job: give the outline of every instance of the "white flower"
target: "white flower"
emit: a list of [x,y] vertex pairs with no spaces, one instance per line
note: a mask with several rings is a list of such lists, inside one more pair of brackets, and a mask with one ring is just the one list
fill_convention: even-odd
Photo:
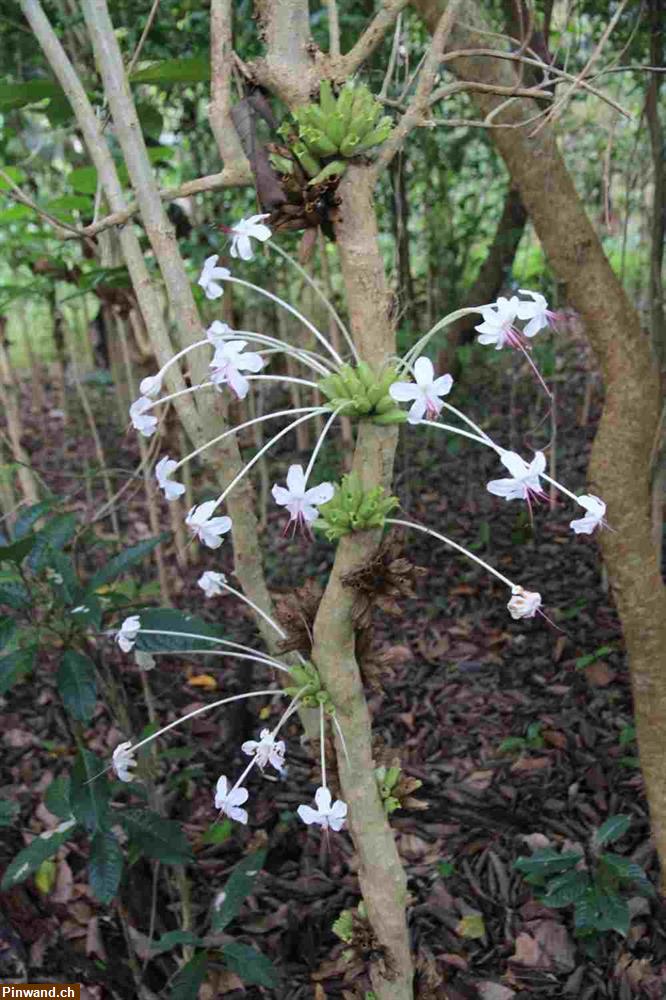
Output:
[[120,628],[116,634],[116,640],[120,648],[124,652],[129,652],[133,647],[141,625],[139,616],[130,616],[123,621]]
[[178,465],[176,461],[167,457],[163,457],[157,464],[155,468],[155,472],[159,487],[163,490],[166,501],[172,501],[185,493],[185,486],[179,482],[171,481],[169,478]]
[[211,517],[218,503],[214,500],[210,500],[200,505],[192,507],[186,518],[186,524],[194,536],[207,546],[213,549],[219,548],[223,541],[220,536],[229,531],[232,525],[232,520],[227,516]]
[[259,214],[241,220],[229,229],[232,236],[232,242],[230,251],[232,258],[241,257],[244,261],[252,260],[254,256],[251,244],[251,238],[264,242],[271,237],[271,229],[261,221],[268,218],[270,214]]
[[535,616],[541,606],[541,595],[537,592],[530,592],[519,586],[512,588],[512,597],[508,603],[507,607],[513,619],[531,618]]
[[506,478],[490,481],[487,485],[487,490],[491,493],[509,500],[516,499],[523,499],[529,502],[534,498],[540,498],[543,494],[539,476],[545,471],[546,461],[544,454],[539,451],[535,453],[535,457],[529,465],[516,452],[503,451],[500,457],[502,464],[511,472],[511,478]]
[[246,788],[241,787],[228,790],[228,782],[226,776],[222,775],[218,780],[216,787],[215,802],[215,807],[220,810],[231,819],[246,825],[248,821],[248,814],[245,809],[239,808],[248,798],[248,792]]
[[123,782],[131,782],[134,776],[130,771],[138,764],[134,757],[134,752],[130,750],[132,743],[128,741],[122,743],[115,748],[112,757],[112,766],[115,773],[119,780]]
[[519,302],[517,314],[519,319],[529,321],[522,331],[525,336],[529,338],[533,337],[543,328],[554,325],[559,315],[549,310],[546,298],[540,293],[524,289],[519,289],[520,294],[530,296],[533,301],[529,302]]
[[162,387],[162,380],[159,374],[158,375],[145,377],[141,382],[139,387],[141,395],[153,399],[158,395]]
[[577,502],[588,512],[584,517],[570,521],[570,526],[576,534],[591,534],[598,527],[602,524],[606,511],[606,504],[598,497],[594,495],[582,495],[577,498]]
[[286,507],[290,514],[290,523],[295,521],[295,527],[300,526],[304,527],[318,518],[319,514],[317,506],[327,502],[334,496],[334,489],[331,483],[324,483],[306,490],[306,482],[304,473],[301,465],[291,465],[288,471],[286,482],[287,488],[274,484],[272,491],[272,495],[278,505]]
[[148,437],[152,436],[157,425],[157,418],[147,412],[154,406],[152,400],[146,396],[142,396],[130,405],[129,413],[133,427],[144,436]]
[[314,824],[319,825],[326,829],[330,828],[334,831],[339,831],[344,824],[347,814],[347,806],[342,800],[337,800],[331,804],[331,793],[327,787],[319,787],[315,794],[316,810],[306,805],[300,805],[297,811],[300,818],[308,825]]
[[264,360],[258,353],[252,352],[242,353],[248,341],[240,340],[218,342],[214,356],[210,366],[213,370],[211,380],[217,385],[228,384],[239,400],[245,398],[249,390],[249,382],[240,371],[258,372],[264,367]]
[[224,291],[223,287],[219,282],[223,279],[230,277],[230,271],[224,267],[216,267],[220,255],[212,255],[206,259],[200,276],[197,283],[202,287],[207,298],[213,300],[222,296]]
[[233,332],[229,325],[216,319],[207,330],[206,335],[208,340],[215,348],[224,342],[223,336]]
[[262,770],[268,762],[279,772],[284,771],[285,745],[284,741],[275,741],[269,729],[261,729],[259,741],[250,740],[243,743],[241,748],[242,752],[250,756],[255,756],[257,763]]
[[211,598],[215,596],[222,595],[224,592],[223,584],[226,584],[226,577],[223,573],[212,571],[205,571],[197,582],[198,586],[204,591],[206,598]]
[[542,603],[541,596],[538,592],[530,592],[519,586],[512,588],[512,597],[506,606],[514,620],[534,617],[540,608]]
[[442,406],[441,397],[448,394],[453,384],[453,379],[449,373],[435,379],[433,365],[427,357],[419,357],[414,364],[414,371],[415,383],[407,382],[398,382],[391,385],[389,389],[390,396],[397,401],[414,401],[408,416],[408,422],[417,423],[425,417],[429,419],[435,417],[441,412]]
[[513,296],[509,299],[500,296],[495,304],[482,307],[480,311],[484,322],[474,328],[479,332],[478,342],[485,345],[494,344],[496,351],[507,345],[515,347],[520,345],[520,333],[514,326],[518,313],[520,303],[517,297]]

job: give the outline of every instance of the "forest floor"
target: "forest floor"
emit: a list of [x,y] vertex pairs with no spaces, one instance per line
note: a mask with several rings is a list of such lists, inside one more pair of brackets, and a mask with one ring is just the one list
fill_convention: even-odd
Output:
[[[414,597],[396,599],[398,615],[373,610],[371,709],[379,761],[400,760],[406,774],[423,783],[414,794],[421,807],[391,816],[408,877],[410,930],[418,972],[417,996],[452,1000],[571,997],[575,1000],[666,996],[666,909],[656,900],[633,897],[630,935],[606,934],[595,958],[587,956],[574,936],[571,907],[554,910],[541,906],[512,863],[536,847],[588,846],[595,829],[614,813],[632,816],[630,830],[613,849],[640,863],[656,879],[642,779],[636,765],[629,680],[616,613],[604,583],[596,539],[570,533],[571,505],[542,503],[535,511],[533,532],[521,506],[497,500],[484,491],[487,480],[502,474],[495,457],[472,444],[448,445],[444,434],[406,429],[399,449],[396,482],[405,515],[453,536],[528,589],[541,591],[547,616],[514,623],[506,612],[507,590],[497,580],[416,531],[405,537],[405,557],[428,572],[417,578]],[[285,985],[276,991],[246,987],[231,972],[213,969],[200,998],[273,996],[283,1000],[365,997],[364,953],[350,959],[330,928],[342,909],[357,906],[360,897],[349,835],[325,835],[298,822],[296,806],[312,799],[319,768],[300,741],[298,725],[286,727],[288,774],[285,780],[251,777],[251,821],[214,846],[200,840],[215,818],[211,794],[218,774],[236,775],[242,766],[241,741],[255,737],[268,714],[249,706],[204,717],[163,745],[196,749],[186,762],[164,758],[159,768],[171,816],[182,821],[198,859],[189,869],[195,923],[203,918],[234,865],[253,848],[268,846],[266,865],[228,934],[260,948],[279,968]],[[29,981],[55,979],[86,982],[89,1000],[136,995],[126,956],[129,937],[140,962],[146,954],[153,872],[145,860],[134,865],[124,883],[123,906],[99,907],[85,884],[85,848],[79,843],[61,851],[55,890],[44,896],[30,882],[0,896],[0,948],[22,954]],[[3,709],[0,790],[21,805],[21,827],[6,833],[0,859],[4,865],[24,843],[20,830],[39,832],[55,823],[42,801],[45,787],[70,764],[73,740],[59,705],[48,661],[30,683],[13,689]],[[23,386],[26,447],[46,484],[58,494],[72,493],[71,507],[89,511],[104,498],[82,489],[83,457],[96,461],[83,419],[36,414],[29,384]],[[247,688],[247,668],[222,659],[163,657],[149,676],[157,718],[168,721],[189,708]],[[510,412],[477,386],[467,385],[465,409],[498,439],[526,453],[546,444],[551,430],[532,385],[512,394]],[[578,362],[561,383],[557,433],[558,478],[583,493],[587,456],[599,405],[598,386],[587,426],[579,425],[587,376]],[[323,581],[333,550],[329,544],[282,537],[283,514],[270,507],[265,539],[271,588],[283,597],[309,577]],[[205,602],[195,580],[206,569],[232,570],[231,544],[220,555],[203,551],[186,570],[171,569],[174,604],[209,619],[227,621],[236,641],[257,642],[248,609],[230,596]],[[131,470],[139,459],[134,435],[120,436],[107,389],[93,389],[108,464]],[[137,733],[148,719],[138,669],[109,645],[109,658],[122,674]],[[84,742],[103,757],[124,737],[100,703]],[[120,506],[123,544],[150,535],[140,490]],[[175,896],[162,868],[158,878],[155,936],[178,927]],[[148,965],[144,982],[160,997],[173,962],[155,958]],[[268,481],[283,480],[294,449],[271,459]],[[334,446],[324,450],[318,480],[339,460]],[[191,683],[203,671],[215,680],[208,692]],[[503,750],[503,741],[520,736],[526,743]],[[167,565],[175,565],[167,542]]]

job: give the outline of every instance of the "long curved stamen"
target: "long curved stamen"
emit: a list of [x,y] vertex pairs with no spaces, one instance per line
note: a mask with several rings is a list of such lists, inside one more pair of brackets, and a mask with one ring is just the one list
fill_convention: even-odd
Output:
[[292,266],[313,290],[323,303],[329,313],[337,324],[351,350],[357,364],[360,359],[354,343],[351,334],[332,304],[313,279],[301,265],[281,248],[270,239],[266,241],[266,245],[275,251]]
[[290,416],[295,413],[302,412],[313,415],[319,412],[327,412],[329,411],[319,407],[304,407],[295,409],[283,410],[253,418],[229,429],[193,451],[179,461],[173,470],[172,475],[182,466],[196,457],[210,447],[220,442],[229,436],[257,423],[283,416]]
[[232,594],[252,608],[254,612],[264,619],[270,625],[277,631],[281,638],[286,638],[286,634],[282,628],[265,612],[245,595],[240,591],[232,587],[224,581],[219,585],[227,591]]
[[316,352],[294,346],[271,336],[243,330],[231,331],[227,333],[220,333],[215,335],[215,339],[220,341],[244,339],[253,342],[275,346],[277,350],[291,356],[324,375],[331,374],[331,369],[326,359]]
[[480,307],[468,307],[454,311],[443,318],[437,323],[410,348],[398,365],[398,373],[400,373],[410,366],[412,359],[420,353],[425,347],[431,338],[445,326],[467,315],[480,312]]
[[318,454],[322,446],[326,436],[335,419],[343,409],[352,404],[351,400],[346,402],[335,410],[327,421],[314,448],[304,475],[304,484],[306,485],[315,463]]
[[328,408],[321,407],[314,410],[295,421],[294,421],[271,439],[257,453],[237,475],[218,498],[216,502],[216,508],[222,503],[231,491],[237,484],[250,470],[256,463],[273,445],[290,431],[305,421],[313,418],[317,413],[324,412],[329,412]]
[[280,305],[304,324],[334,359],[338,366],[342,366],[343,360],[323,335],[306,317],[284,300],[270,292],[242,279],[231,276],[220,278],[220,280],[238,284],[251,289],[266,297]]
[[245,375],[248,381],[260,380],[265,381],[269,380],[304,385],[315,389],[319,388],[318,384],[314,382],[296,377],[277,375]]
[[541,374],[530,356],[529,352],[522,343],[518,343],[518,348],[524,355],[544,390],[549,398],[552,399],[552,394],[548,388]]
[[321,764],[321,782],[323,787],[327,787],[326,776],[325,747],[324,706],[320,703],[320,742]]
[[[176,637],[213,643],[220,645],[227,645],[233,648],[248,651],[252,655],[228,653],[230,657],[236,655],[240,658],[250,658],[262,662],[284,672],[290,673],[290,668],[266,654],[258,654],[250,647],[221,638],[183,632],[140,628],[137,634]],[[171,650],[153,651],[169,655]],[[210,652],[206,650],[199,650],[198,652]],[[196,650],[190,652],[197,652]]]
[[[493,447],[485,438],[469,432],[455,426],[446,424],[436,420],[420,420],[417,424],[429,427],[436,427],[460,435],[484,445]],[[501,449],[495,449],[499,452]]]
[[412,522],[408,522],[400,519],[386,518],[385,523],[390,524],[394,524],[417,530],[436,538],[448,546],[460,552],[484,568],[499,579],[513,591],[518,585],[514,583],[489,564],[464,547],[438,532],[426,527]]

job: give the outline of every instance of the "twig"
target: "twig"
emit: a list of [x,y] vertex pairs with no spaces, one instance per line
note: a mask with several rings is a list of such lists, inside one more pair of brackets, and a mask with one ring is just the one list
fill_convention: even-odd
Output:
[[400,41],[402,29],[402,14],[399,14],[396,22],[392,46],[389,61],[383,83],[378,98],[383,101],[386,98],[396,65],[400,45]]
[[231,74],[233,66],[232,35],[232,13],[230,0],[211,0],[210,40],[211,50],[211,102],[209,112],[210,123],[221,158],[226,166],[226,171],[242,179],[241,183],[252,184],[252,173],[231,116]]
[[351,76],[360,66],[375,50],[382,41],[386,33],[394,23],[400,13],[407,5],[408,0],[386,0],[386,1],[368,27],[351,49],[340,61],[340,72],[343,77]]
[[386,168],[409,134],[423,119],[427,110],[430,96],[434,86],[445,47],[463,0],[450,0],[435,29],[418,82],[415,92],[406,112],[390,136],[382,146],[375,161],[370,169],[372,178],[376,180],[382,170]]
[[154,21],[160,4],[160,0],[154,0],[147,20],[142,33],[127,68],[127,76],[130,77],[137,63],[146,40]]
[[35,203],[32,199],[28,197],[6,172],[0,167],[0,177],[10,186],[10,190],[5,192],[7,196],[18,203],[23,205],[29,208],[46,221],[60,233],[65,232],[72,233],[66,238],[81,238],[84,234],[74,226],[60,220]]
[[329,53],[331,57],[336,58],[340,56],[340,34],[338,10],[336,0],[324,0],[327,11],[329,32]]

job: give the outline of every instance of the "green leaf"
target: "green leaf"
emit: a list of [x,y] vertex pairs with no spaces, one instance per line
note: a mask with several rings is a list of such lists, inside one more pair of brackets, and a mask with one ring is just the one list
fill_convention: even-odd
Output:
[[91,834],[109,827],[109,812],[110,786],[106,775],[104,762],[90,751],[84,749],[79,751],[71,776],[70,799],[72,811],[77,820],[82,823]]
[[14,822],[19,813],[19,804],[9,799],[0,798],[0,827],[4,827],[11,826]]
[[[201,839],[201,843],[205,845],[218,845],[228,840],[232,832],[233,826],[232,822],[226,818],[219,823],[214,823],[210,826]],[[162,757],[167,756],[163,752]]]
[[22,510],[17,518],[14,528],[13,535],[16,540],[24,538],[39,519],[52,508],[54,501],[50,500],[45,500]]
[[134,565],[142,560],[159,544],[169,536],[169,532],[164,532],[158,537],[144,540],[133,546],[127,548],[111,559],[87,582],[86,593],[92,593],[102,586],[106,585]]
[[59,849],[71,837],[76,824],[75,820],[68,820],[56,828],[37,837],[12,860],[5,871],[1,886],[3,890],[8,889],[26,879],[39,868],[43,861],[55,855]]
[[641,866],[629,858],[611,853],[603,853],[599,859],[599,863],[607,868],[613,876],[621,881],[632,882],[639,886],[646,894],[651,896],[655,895],[655,889]]
[[85,195],[95,195],[97,188],[97,172],[95,167],[91,166],[86,166],[73,169],[67,176],[67,180],[70,186],[76,191]]
[[594,842],[598,847],[616,841],[624,835],[630,826],[632,819],[630,815],[619,814],[614,816],[609,817],[599,829],[595,833],[594,838]]
[[[2,169],[18,186],[25,179],[25,175],[23,171],[14,166],[7,165],[3,165]],[[0,175],[0,191],[11,190],[11,185]]]
[[436,865],[437,871],[440,876],[444,878],[449,877],[455,873],[455,866],[453,862],[444,860],[440,860]]
[[625,937],[628,933],[631,919],[628,902],[617,894],[604,894],[598,893],[597,900],[598,913],[596,926],[599,931],[609,931],[613,930]]
[[57,684],[59,693],[68,712],[77,720],[83,722],[88,722],[93,714],[97,699],[97,690],[95,668],[91,660],[86,656],[74,650],[69,650],[64,653],[59,666],[57,676]]
[[130,809],[120,813],[119,818],[133,843],[145,855],[168,864],[182,864],[192,860],[191,848],[179,824],[172,820],[167,820],[151,810]]
[[212,919],[212,927],[214,931],[223,931],[239,913],[243,903],[252,890],[256,879],[260,872],[266,857],[266,850],[260,850],[248,856],[236,865],[227,881],[223,891],[223,899],[221,904],[213,910]]
[[30,535],[20,539],[9,545],[5,546],[0,546],[0,562],[6,561],[10,561],[19,566],[23,560],[32,550],[37,540],[35,535]]
[[0,695],[4,695],[12,686],[27,675],[34,667],[35,658],[38,650],[37,645],[16,650],[0,659]]
[[546,894],[539,901],[550,908],[559,908],[576,902],[583,897],[590,885],[588,872],[575,870],[567,872],[552,879],[548,882]]
[[174,980],[168,1000],[196,1000],[200,988],[205,978],[207,967],[207,955],[206,951],[200,951],[180,970]]
[[[192,615],[170,608],[144,609],[138,612],[142,628],[163,632],[172,632],[202,635],[220,639],[224,635],[223,631]],[[180,636],[147,634],[140,632],[135,645],[136,649],[146,652],[168,652],[172,650],[209,650],[219,648],[215,643]]]
[[154,63],[147,67],[133,72],[130,78],[130,82],[135,83],[158,84],[167,85],[178,83],[194,83],[205,82],[210,79],[210,59],[208,55],[178,59],[170,59]]
[[525,875],[541,879],[570,870],[576,866],[582,858],[581,854],[573,852],[559,853],[550,847],[535,851],[531,857],[519,857],[514,863],[514,868]]
[[76,530],[77,520],[74,514],[68,513],[53,517],[35,537],[35,543],[29,557],[28,564],[33,571],[38,572],[44,569],[49,565],[49,561],[52,551],[62,549],[74,534]]
[[0,112],[17,109],[46,99],[63,99],[63,92],[57,84],[48,80],[33,80],[25,82],[17,83],[0,82]]
[[116,894],[120,882],[123,865],[123,853],[116,837],[110,829],[96,832],[91,841],[89,860],[89,884],[94,895],[100,903],[109,904]]
[[11,207],[0,212],[0,225],[8,224],[26,219],[32,217],[36,217],[34,210],[23,204],[16,204]]
[[8,606],[15,610],[19,610],[30,605],[31,601],[30,595],[28,591],[20,581],[5,581],[0,587],[0,603]]
[[54,814],[63,820],[70,818],[72,814],[72,810],[70,802],[70,790],[71,782],[68,775],[62,775],[52,781],[46,791],[44,799],[46,806],[50,812]]
[[230,969],[238,975],[245,983],[264,986],[270,989],[276,988],[280,981],[277,971],[267,957],[253,948],[238,942],[228,942],[222,949],[225,960]]
[[151,946],[151,953],[154,955],[169,951],[179,945],[201,946],[204,943],[202,938],[189,931],[176,930],[165,933],[158,941],[153,942]]
[[4,649],[12,640],[16,632],[16,622],[11,618],[7,616],[0,616],[0,651]]

